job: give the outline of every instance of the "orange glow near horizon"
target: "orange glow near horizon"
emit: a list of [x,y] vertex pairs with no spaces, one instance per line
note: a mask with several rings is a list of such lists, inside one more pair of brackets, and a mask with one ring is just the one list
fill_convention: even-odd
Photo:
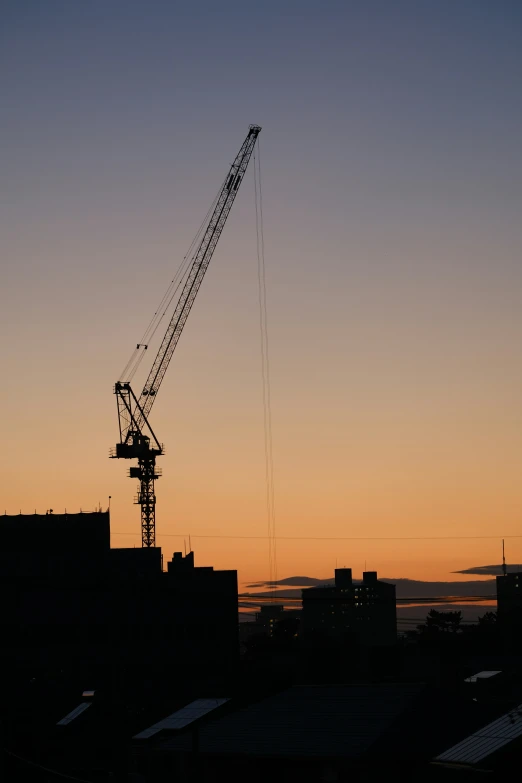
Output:
[[[113,387],[199,227],[251,122],[260,124],[275,485],[278,576],[331,577],[336,563],[348,565],[358,577],[366,566],[383,576],[433,580],[476,579],[453,571],[501,562],[501,537],[505,535],[507,562],[522,562],[522,370],[522,249],[520,128],[521,14],[515,4],[453,4],[450,15],[437,4],[385,4],[376,15],[363,3],[299,3],[295,14],[277,3],[253,5],[246,16],[254,35],[245,36],[245,14],[210,3],[208,13],[167,3],[124,13],[122,3],[61,3],[59,15],[12,3],[1,34],[3,117],[0,320],[2,451],[0,511],[91,510],[110,501],[113,546],[140,546],[140,516],[126,462],[107,458],[119,435]],[[240,585],[269,578],[254,192],[250,165],[150,416],[151,424],[166,449],[157,486],[157,541],[167,558],[191,536],[197,564],[238,570]],[[139,390],[157,350],[161,330],[150,345],[133,387]]]

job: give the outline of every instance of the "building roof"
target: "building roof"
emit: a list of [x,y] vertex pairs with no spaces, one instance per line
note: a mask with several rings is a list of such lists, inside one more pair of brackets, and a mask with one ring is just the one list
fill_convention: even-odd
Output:
[[2,556],[9,556],[21,552],[25,557],[27,552],[35,552],[40,557],[58,553],[107,552],[110,548],[110,515],[108,511],[55,514],[38,514],[0,515],[0,529],[2,537]]
[[179,730],[193,723],[230,700],[226,698],[203,698],[194,701],[158,722],[136,734],[132,739],[147,739],[164,730]]
[[91,702],[83,702],[63,718],[58,721],[56,725],[64,726],[70,723],[83,713],[91,706]]
[[502,670],[483,670],[465,679],[464,681],[470,683],[475,683],[479,680],[488,679],[502,673]]
[[435,761],[441,763],[447,763],[471,765],[477,764],[501,748],[507,745],[517,738],[522,737],[522,703],[518,707],[482,728],[462,741],[436,757]]
[[[303,686],[295,687],[206,724],[199,732],[200,753],[217,754],[240,754],[272,756],[304,756],[357,757],[365,753],[394,723],[411,705],[423,687],[418,685],[363,685],[359,686]],[[189,738],[185,736],[165,738],[160,749],[181,750],[188,746]]]

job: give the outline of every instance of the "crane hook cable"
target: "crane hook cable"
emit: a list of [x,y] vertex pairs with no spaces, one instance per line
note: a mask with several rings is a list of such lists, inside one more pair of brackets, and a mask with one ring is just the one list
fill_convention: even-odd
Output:
[[277,578],[276,515],[275,510],[274,468],[273,451],[271,394],[267,317],[266,274],[261,179],[260,142],[257,138],[257,158],[254,149],[254,180],[256,223],[256,241],[258,284],[260,339],[264,436],[265,461],[266,504],[267,512],[268,546],[269,581],[274,591]]

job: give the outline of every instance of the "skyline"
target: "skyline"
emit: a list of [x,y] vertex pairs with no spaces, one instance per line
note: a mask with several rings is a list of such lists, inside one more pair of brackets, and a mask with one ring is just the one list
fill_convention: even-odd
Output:
[[[522,277],[521,252],[522,9],[515,2],[395,3],[282,3],[249,9],[247,37],[238,2],[223,2],[218,14],[211,3],[90,3],[88,7],[49,1],[44,14],[36,2],[10,3],[0,41],[0,82],[6,103],[1,161],[5,183],[0,249],[5,262],[1,295],[4,431],[7,440],[2,499],[6,513],[91,508],[110,497],[114,544],[124,546],[140,541],[139,508],[132,505],[134,489],[122,464],[107,459],[118,433],[112,386],[193,237],[249,124],[260,123],[273,414],[278,577],[306,573],[328,578],[336,558],[360,572],[364,563],[384,576],[433,577],[500,560],[500,537],[522,535],[520,477]],[[198,563],[238,569],[242,583],[268,578],[267,541],[201,538],[197,535],[265,535],[266,522],[253,181],[248,173],[168,372],[150,423],[167,446],[158,487],[157,540],[167,557],[191,534]],[[305,541],[308,536],[496,536],[499,541],[476,539],[417,541]],[[522,540],[507,540],[507,562],[522,559]]]

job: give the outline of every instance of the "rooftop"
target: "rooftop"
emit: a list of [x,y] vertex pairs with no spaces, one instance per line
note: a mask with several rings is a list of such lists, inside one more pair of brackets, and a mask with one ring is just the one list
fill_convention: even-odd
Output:
[[229,701],[227,698],[201,698],[194,701],[163,719],[135,735],[133,739],[148,739],[162,731],[170,731],[182,729],[195,722]]
[[[199,745],[201,753],[267,756],[334,757],[357,757],[368,751],[372,746],[412,704],[421,691],[422,685],[363,685],[359,686],[298,686],[212,721],[201,728],[199,735]],[[183,735],[164,738],[161,749],[183,750],[191,738]]]
[[436,757],[435,761],[441,763],[472,765],[478,764],[500,749],[503,748],[522,736],[522,704],[516,708],[480,729],[473,734]]
[[465,679],[464,681],[470,683],[476,683],[478,680],[489,679],[493,677],[502,673],[502,670],[485,670],[477,673]]

